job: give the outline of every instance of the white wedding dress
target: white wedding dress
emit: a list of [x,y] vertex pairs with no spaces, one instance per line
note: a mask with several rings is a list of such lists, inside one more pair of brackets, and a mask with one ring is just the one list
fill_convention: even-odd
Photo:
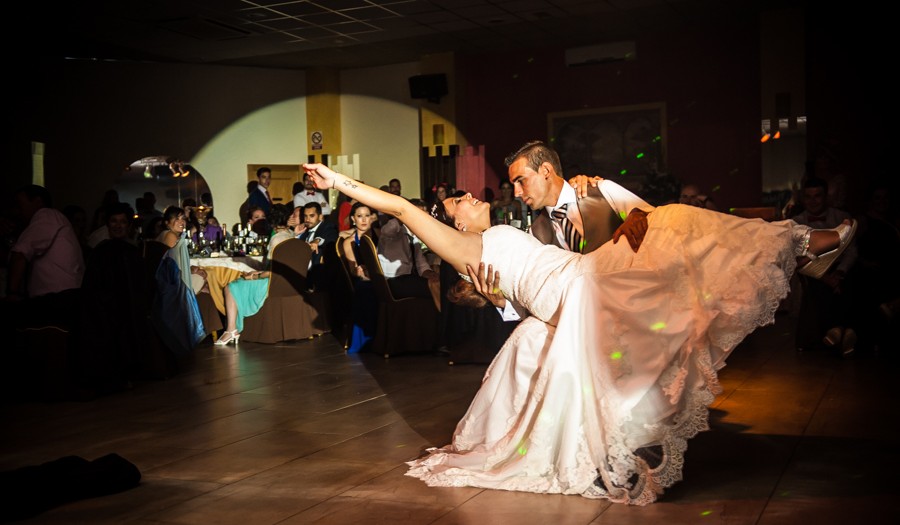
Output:
[[[433,486],[467,486],[546,493],[576,494],[641,505],[654,501],[663,489],[680,480],[687,440],[708,427],[708,406],[720,390],[716,375],[731,350],[754,328],[772,322],[780,300],[786,296],[804,230],[791,221],[775,223],[743,219],[690,206],[674,205],[658,208],[648,216],[649,229],[637,254],[625,242],[609,243],[584,256],[546,245],[510,226],[496,226],[483,233],[483,261],[500,272],[502,292],[534,314],[521,323],[495,357],[469,410],[458,425],[451,444],[410,463],[408,474]],[[634,451],[644,448],[664,452],[662,460],[646,460]]]

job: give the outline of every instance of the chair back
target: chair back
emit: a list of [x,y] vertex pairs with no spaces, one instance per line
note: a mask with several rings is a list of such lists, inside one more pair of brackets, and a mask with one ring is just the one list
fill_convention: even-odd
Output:
[[268,293],[268,297],[283,297],[301,294],[307,291],[307,272],[312,253],[308,244],[298,239],[292,238],[279,243],[269,255],[271,263],[271,274]]
[[358,257],[360,258],[359,263],[364,266],[372,283],[375,294],[379,301],[386,302],[395,302],[395,300],[380,263],[377,253],[377,249],[373,241],[368,236],[364,236],[360,241]]
[[340,268],[340,273],[343,275],[345,284],[352,294],[354,289],[353,280],[349,267],[349,262],[347,258],[344,243],[345,239],[339,238],[335,245],[335,250]]

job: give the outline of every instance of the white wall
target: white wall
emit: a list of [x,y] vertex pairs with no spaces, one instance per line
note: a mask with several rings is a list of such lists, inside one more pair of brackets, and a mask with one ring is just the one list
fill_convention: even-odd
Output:
[[210,141],[195,155],[192,162],[204,176],[214,197],[214,214],[219,221],[231,225],[239,220],[238,211],[246,196],[247,164],[300,164],[307,161],[307,122],[305,97],[299,97],[262,108],[234,122],[224,129]]
[[420,144],[418,103],[409,97],[408,77],[420,74],[419,63],[410,63],[397,65],[342,71],[341,76],[341,115],[342,153],[349,155],[358,153],[360,157],[360,179],[371,185],[377,187],[396,177],[401,181],[404,196],[412,198],[420,195],[420,165],[419,158]]

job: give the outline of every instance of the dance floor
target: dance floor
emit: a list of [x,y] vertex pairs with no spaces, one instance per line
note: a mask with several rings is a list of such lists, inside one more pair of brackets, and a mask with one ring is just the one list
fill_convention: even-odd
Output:
[[426,447],[445,445],[479,384],[485,365],[448,365],[446,357],[427,354],[383,358],[372,355],[346,355],[332,336],[273,346],[241,342],[236,348],[202,344],[189,368],[170,380],[136,383],[129,391],[85,402],[3,402],[0,438],[0,470],[38,464],[73,454],[90,460],[114,452],[138,465],[143,477],[138,487],[113,495],[76,501],[50,510],[23,523],[240,524],[540,524],[809,524],[900,523],[898,422],[900,393],[896,349],[845,358],[825,352],[796,352],[793,347],[793,317],[781,315],[775,325],[758,330],[737,349],[720,375],[724,391],[711,408],[711,429],[690,442],[683,479],[652,506],[632,507],[579,497],[508,492],[470,488],[432,488],[404,475],[406,461],[419,456]]

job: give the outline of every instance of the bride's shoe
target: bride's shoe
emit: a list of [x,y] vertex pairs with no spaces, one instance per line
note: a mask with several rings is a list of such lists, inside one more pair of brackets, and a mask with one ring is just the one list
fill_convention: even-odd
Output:
[[834,231],[839,234],[840,241],[838,247],[830,251],[817,256],[811,253],[803,254],[808,258],[812,260],[799,269],[799,273],[816,279],[822,278],[833,264],[843,252],[852,240],[855,234],[858,224],[856,220],[851,220],[850,224],[844,223],[835,228],[828,230],[813,230],[813,233],[817,231]]
[[237,344],[240,337],[240,333],[236,330],[230,332],[226,330],[219,339],[214,342],[215,346],[225,346],[233,342],[233,343]]

